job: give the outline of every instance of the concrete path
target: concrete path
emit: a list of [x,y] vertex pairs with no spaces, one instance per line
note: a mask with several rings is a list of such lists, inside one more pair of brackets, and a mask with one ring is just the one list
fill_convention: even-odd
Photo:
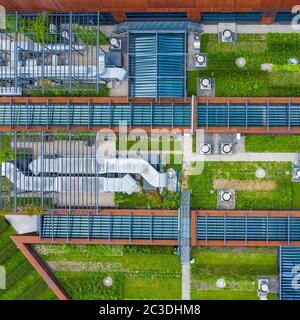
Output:
[[219,154],[209,155],[192,155],[192,161],[204,161],[237,162],[296,162],[298,159],[298,155],[295,153],[254,153],[249,152],[245,153],[239,153],[228,155]]
[[35,215],[30,216],[26,215],[5,215],[5,219],[9,222],[19,235],[20,234],[24,234],[32,232],[37,232],[38,227],[37,224],[37,216]]
[[189,261],[182,264],[182,300],[190,300],[190,263]]
[[[295,29],[291,26],[293,25],[283,24],[273,24],[269,25],[257,24],[236,24],[236,32],[242,34],[256,34],[277,33],[295,33],[299,32],[299,29]],[[219,27],[218,29],[218,24],[205,24],[204,23],[203,28],[204,33],[218,33]]]

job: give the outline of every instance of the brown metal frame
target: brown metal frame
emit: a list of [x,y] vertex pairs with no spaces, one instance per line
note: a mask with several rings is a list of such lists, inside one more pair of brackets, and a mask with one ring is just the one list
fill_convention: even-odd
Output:
[[42,278],[57,297],[58,299],[63,300],[71,300],[71,298],[65,291],[61,285],[47,266],[34,249],[29,245],[40,242],[29,242],[34,236],[28,235],[23,236],[12,236],[11,238],[16,245],[20,250],[25,257]]
[[217,6],[214,1],[206,0],[127,0],[122,4],[117,0],[100,0],[96,1],[90,0],[80,0],[76,1],[66,0],[54,1],[46,0],[42,1],[30,0],[25,1],[19,0],[9,1],[11,0],[0,0],[0,4],[4,6],[8,12],[13,12],[17,11],[22,12],[41,12],[45,10],[50,12],[83,11],[90,11],[111,12],[117,22],[123,22],[126,18],[126,12],[186,12],[189,20],[201,21],[201,12],[240,12],[263,11],[263,15],[261,23],[272,23],[275,17],[276,11],[281,9],[286,9],[290,10],[293,6],[299,3],[295,0],[268,0],[256,1],[246,0],[242,1],[228,0],[219,1]]
[[[288,134],[286,135],[300,134],[300,127],[252,127],[239,126],[225,127],[215,127],[197,126],[197,104],[249,104],[300,104],[300,97],[252,97],[248,98],[240,97],[210,97],[204,98],[198,97],[194,97],[193,124],[194,129],[202,129],[208,133],[239,133],[248,135],[255,134]],[[8,105],[13,104],[75,104],[126,104],[130,103],[135,104],[149,104],[153,103],[160,104],[188,104],[192,105],[192,97],[180,98],[161,98],[158,102],[151,98],[140,98],[114,97],[12,97],[0,97],[0,104],[4,104]],[[91,127],[85,126],[31,126],[8,126],[0,126],[0,132],[4,132],[12,130],[21,131],[41,131],[45,130],[50,131],[69,131],[70,129],[77,132],[98,131],[102,129],[107,129],[107,126],[95,126]],[[168,126],[155,128],[148,126],[141,126],[135,129],[137,133],[139,129],[150,133],[154,130],[158,130],[162,128],[170,130],[177,129],[182,131],[191,129],[191,125],[189,126],[174,127]],[[119,132],[119,126],[112,126],[109,129],[115,132]]]
[[[51,271],[30,245],[36,244],[97,244],[124,245],[164,245],[175,246],[179,244],[177,240],[130,240],[118,239],[113,240],[99,239],[69,239],[67,242],[66,239],[59,239],[41,238],[36,233],[32,234],[20,235],[12,236],[11,238],[27,259],[47,284],[60,300],[70,300],[71,298],[64,290]],[[276,246],[285,245],[300,246],[300,241],[291,241],[290,243],[283,241],[232,241],[214,240],[204,241],[206,240],[197,241],[196,222],[197,216],[257,216],[280,217],[300,217],[300,211],[252,211],[230,210],[226,211],[218,210],[191,210],[191,246],[270,246]],[[77,209],[72,211],[72,214],[79,215],[85,214],[98,215],[107,215],[108,213],[112,215],[167,215],[171,216],[179,214],[177,210],[122,210],[116,209],[112,210],[106,209],[97,211],[92,209],[89,213]],[[65,210],[58,209],[53,212],[56,214],[66,214]]]

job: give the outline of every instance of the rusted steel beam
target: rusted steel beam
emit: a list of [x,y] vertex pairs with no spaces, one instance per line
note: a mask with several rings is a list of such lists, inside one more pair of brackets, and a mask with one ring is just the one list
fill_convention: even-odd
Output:
[[24,244],[67,244],[65,243],[72,244],[98,244],[121,245],[155,245],[162,246],[164,245],[169,246],[173,246],[178,245],[178,240],[140,240],[136,239],[132,240],[124,239],[93,239],[87,240],[89,239],[73,238],[69,239],[67,243],[66,238],[56,238],[52,240],[51,238],[41,238],[37,235],[25,235],[23,236],[16,236],[13,238],[18,238],[17,241]]
[[[60,300],[71,300],[71,297],[67,294],[53,274],[36,252],[28,243],[26,240],[27,238],[32,239],[32,236],[12,236],[11,238],[16,245],[20,250],[26,258],[47,284]],[[37,242],[31,242],[34,243],[39,243]],[[37,236],[35,238],[39,239]]]
[[[138,216],[151,216],[149,215],[158,216],[175,216],[179,215],[177,210],[161,210],[139,209],[102,209],[97,211],[96,209],[73,209],[72,208],[71,213],[75,215],[108,215],[108,214],[116,216],[116,215],[129,216],[127,215]],[[54,214],[59,215],[59,214],[63,215],[67,214],[68,210],[66,209],[54,209],[45,214]]]
[[226,215],[228,217],[232,216],[233,217],[241,217],[245,216],[252,217],[260,217],[260,216],[264,217],[268,216],[269,217],[300,217],[300,211],[277,211],[263,210],[259,211],[245,210],[193,210],[194,214],[198,215],[199,216],[211,216],[222,217]]

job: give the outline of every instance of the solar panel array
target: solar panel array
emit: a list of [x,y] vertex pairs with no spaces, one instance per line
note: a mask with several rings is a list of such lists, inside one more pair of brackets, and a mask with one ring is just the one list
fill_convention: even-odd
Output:
[[131,33],[129,35],[129,65],[130,95],[136,97],[182,97],[186,95],[185,55],[186,49],[186,33]]
[[225,240],[256,241],[285,241],[289,242],[296,241],[300,241],[300,218],[290,217],[271,217],[243,216],[245,217],[231,216],[197,216],[197,240]]
[[270,105],[266,104],[262,105],[249,105],[245,104],[241,105],[215,105],[210,104],[206,105],[198,105],[197,116],[197,122],[198,126],[224,126],[226,127],[241,126],[245,127],[250,126],[282,126],[291,127],[300,125],[300,105]]
[[299,279],[300,271],[300,246],[291,247],[287,246],[283,246],[279,248],[280,258],[280,300],[300,300],[300,277]]
[[156,104],[140,105],[108,105],[76,105],[72,104],[60,105],[47,104],[49,105],[14,104],[12,105],[4,105],[0,106],[0,125],[11,126],[96,126],[117,126],[122,122],[127,121],[127,125],[132,126],[185,126],[189,127],[191,124],[191,109],[190,105],[160,105]]
[[74,238],[97,239],[124,239],[131,240],[135,239],[152,240],[178,240],[178,216],[142,216],[130,215],[126,216],[122,215],[109,215],[99,216],[87,215],[83,216],[67,215],[44,215],[40,217],[40,237],[45,238]]

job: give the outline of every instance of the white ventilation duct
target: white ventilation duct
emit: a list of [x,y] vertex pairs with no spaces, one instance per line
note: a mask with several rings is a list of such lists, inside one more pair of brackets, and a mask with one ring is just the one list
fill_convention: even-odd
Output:
[[151,166],[148,162],[143,159],[137,158],[102,158],[98,159],[94,158],[62,158],[64,157],[50,159],[39,157],[39,158],[31,162],[28,167],[36,175],[41,173],[74,174],[99,175],[108,173],[123,174],[140,174],[148,183],[154,187],[167,187],[167,173],[160,173]]
[[22,191],[41,192],[42,190],[45,192],[72,192],[83,193],[88,192],[92,193],[97,192],[121,192],[130,194],[136,191],[138,187],[137,182],[128,174],[121,178],[92,177],[74,176],[43,177],[39,176],[26,176],[11,163],[6,162],[2,164],[2,175],[9,179],[14,184],[16,188]]

